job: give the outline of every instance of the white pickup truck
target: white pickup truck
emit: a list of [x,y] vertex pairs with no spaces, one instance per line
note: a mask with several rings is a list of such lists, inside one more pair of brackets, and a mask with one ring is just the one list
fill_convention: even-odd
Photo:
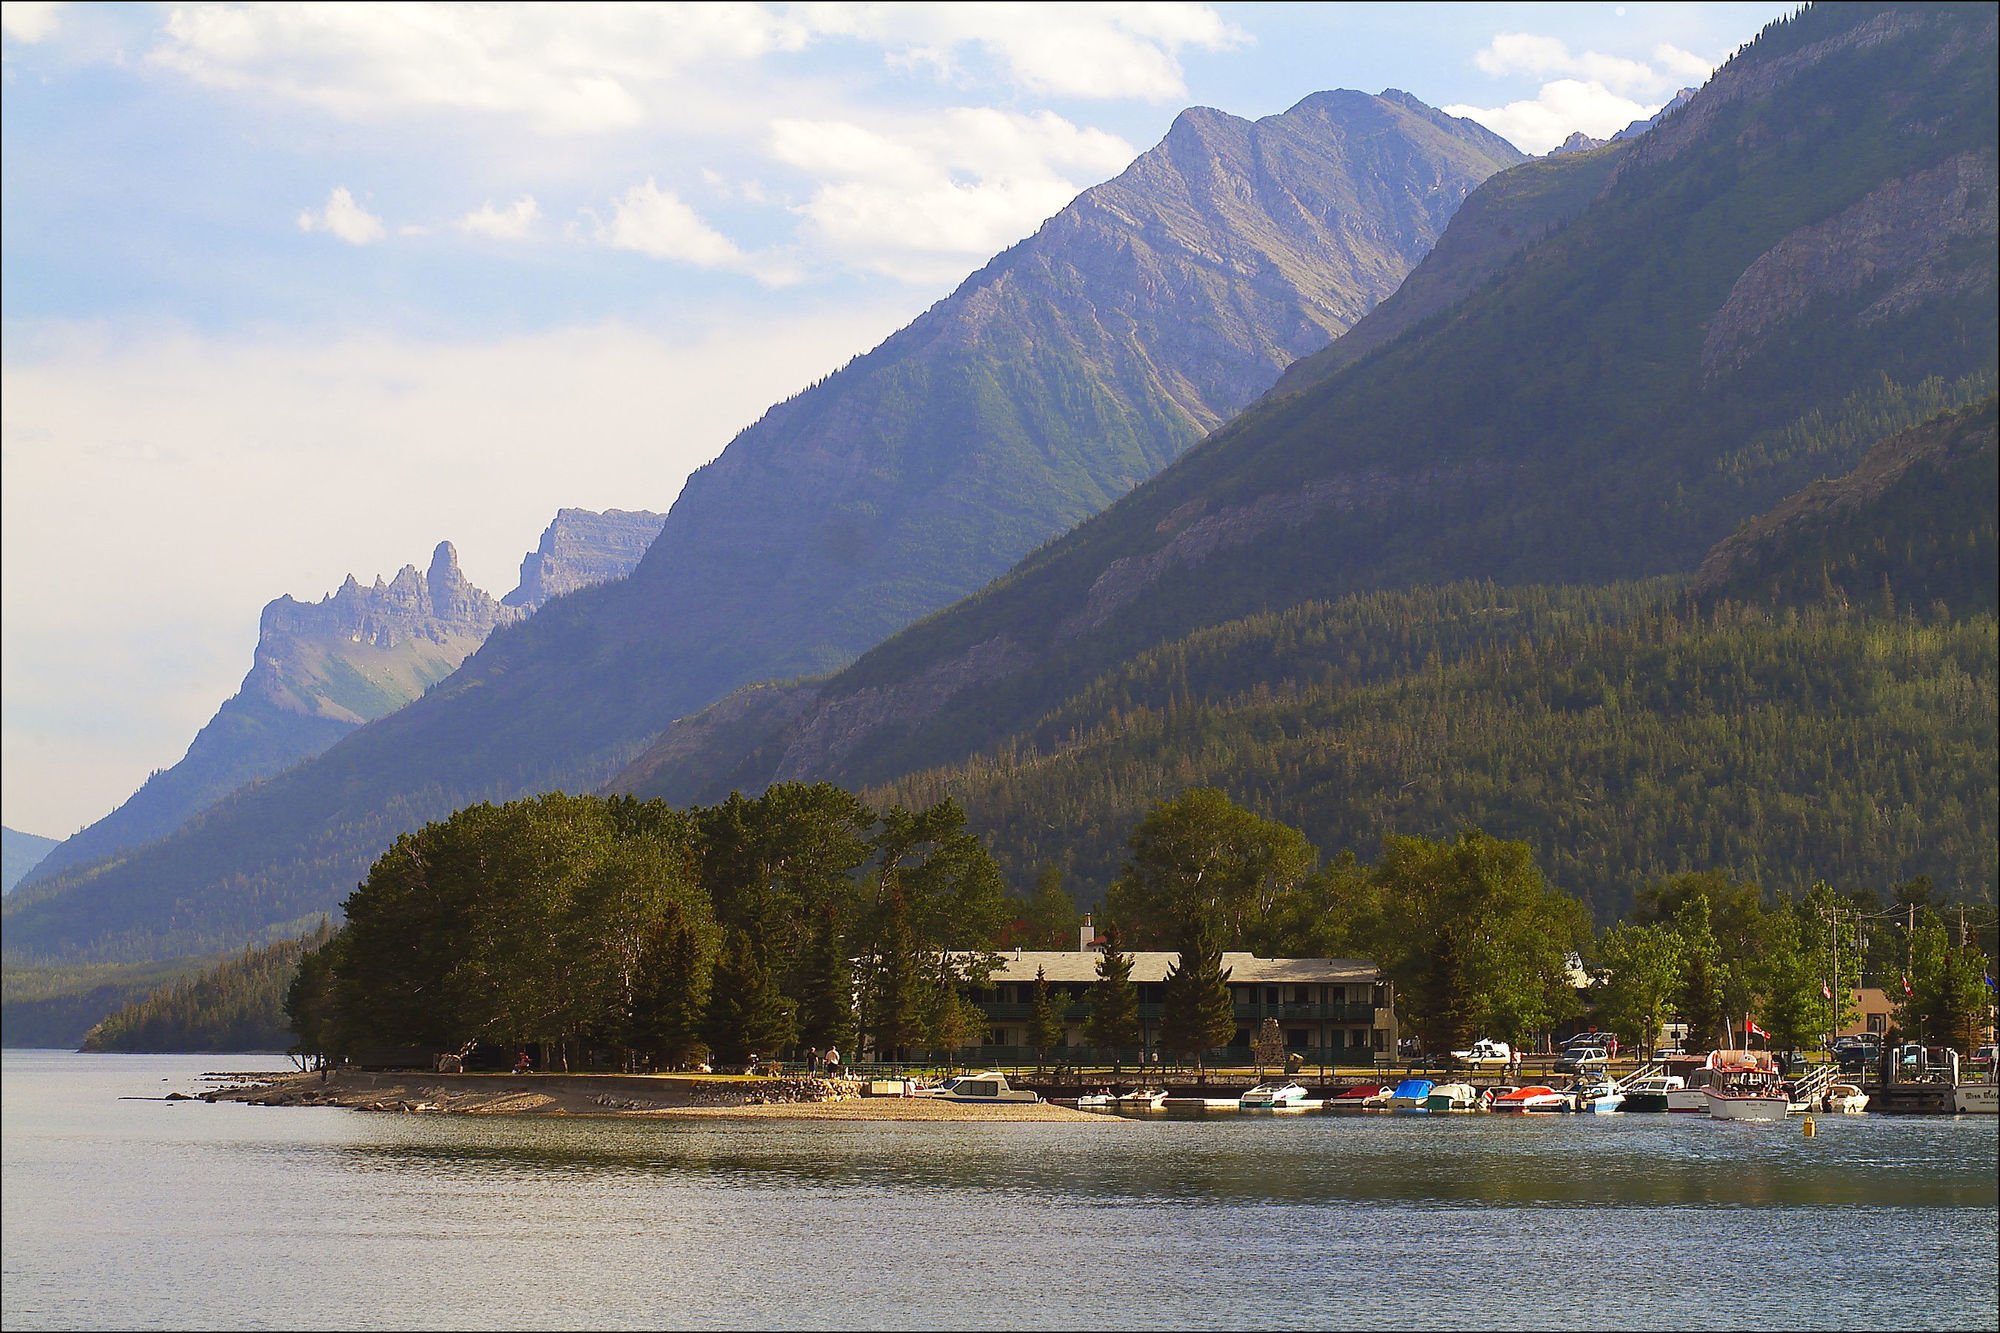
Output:
[[1476,1041],[1469,1050],[1452,1051],[1453,1060],[1470,1066],[1493,1065],[1507,1065],[1512,1057],[1509,1044],[1482,1038]]

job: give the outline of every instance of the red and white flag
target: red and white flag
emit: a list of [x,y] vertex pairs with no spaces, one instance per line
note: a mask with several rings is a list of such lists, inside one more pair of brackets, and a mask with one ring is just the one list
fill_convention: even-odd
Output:
[[1913,991],[1907,973],[1904,973],[1901,978],[1902,984],[1902,988],[1906,997],[1913,996]]
[[1833,994],[1827,984],[1823,982],[1822,987],[1823,997],[1830,1002],[1833,998]]
[[1755,1023],[1754,1018],[1746,1013],[1744,1026],[1746,1035],[1753,1035],[1761,1037],[1767,1041],[1770,1041],[1770,1034]]

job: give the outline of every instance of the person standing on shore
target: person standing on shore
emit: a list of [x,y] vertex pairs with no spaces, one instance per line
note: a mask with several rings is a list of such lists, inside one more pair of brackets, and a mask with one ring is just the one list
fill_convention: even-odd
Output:
[[820,1057],[816,1046],[808,1049],[808,1061],[809,1073],[816,1076],[820,1071]]
[[830,1046],[825,1056],[826,1071],[829,1078],[839,1078],[841,1057],[836,1047]]

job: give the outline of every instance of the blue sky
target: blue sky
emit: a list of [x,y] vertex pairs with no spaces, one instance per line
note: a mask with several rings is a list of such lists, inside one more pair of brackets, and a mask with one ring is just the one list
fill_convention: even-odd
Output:
[[1261,117],[1325,87],[1401,88],[1542,152],[1573,129],[1601,136],[1658,107],[1789,5],[1334,5],[77,6],[8,3],[1,9],[0,442],[4,444],[4,821],[59,837],[107,811],[184,745],[249,666],[260,605],[424,561],[436,540],[453,539],[472,578],[500,594],[558,505],[667,509],[685,476],[766,406],[876,343],[1087,186],[1114,175],[1191,104]]

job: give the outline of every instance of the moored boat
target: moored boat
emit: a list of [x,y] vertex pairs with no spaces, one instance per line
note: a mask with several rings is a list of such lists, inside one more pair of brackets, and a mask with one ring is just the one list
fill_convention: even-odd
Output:
[[1344,1090],[1324,1103],[1328,1110],[1355,1110],[1368,1109],[1368,1100],[1384,1094],[1384,1090],[1380,1084],[1359,1084]]
[[2000,1083],[1996,1083],[1995,1068],[1989,1064],[1985,1078],[1979,1081],[1957,1084],[1954,1090],[1953,1108],[1954,1114],[2000,1114]]
[[1010,1087],[1004,1074],[999,1071],[986,1071],[978,1074],[957,1077],[932,1093],[937,1099],[963,1103],[1040,1103],[1043,1099],[1039,1094],[1030,1090],[1014,1089]]
[[1392,1109],[1405,1110],[1422,1109],[1436,1085],[1433,1080],[1412,1078],[1404,1080],[1397,1085],[1387,1104]]
[[1579,1112],[1592,1113],[1607,1113],[1619,1110],[1626,1097],[1615,1081],[1605,1078],[1579,1079],[1569,1092],[1572,1109]]
[[1711,1117],[1719,1119],[1770,1121],[1783,1120],[1791,1111],[1791,1103],[1774,1060],[1769,1051],[1714,1051],[1711,1056],[1711,1080],[1703,1090]]
[[1297,1083],[1266,1083],[1252,1088],[1237,1098],[1240,1109],[1276,1109],[1297,1108],[1309,1099],[1309,1091]]
[[1115,1104],[1122,1108],[1137,1109],[1158,1109],[1164,1104],[1168,1093],[1159,1089],[1136,1089],[1117,1098]]
[[1829,1112],[1859,1113],[1866,1109],[1869,1097],[1861,1087],[1853,1083],[1835,1082],[1827,1088],[1822,1099],[1823,1108]]
[[1478,1109],[1480,1104],[1480,1094],[1470,1085],[1463,1083],[1448,1083],[1435,1086],[1424,1101],[1424,1108],[1429,1111],[1468,1111]]
[[[1625,1097],[1618,1110],[1625,1112],[1659,1113],[1668,1111],[1671,1094],[1685,1090],[1685,1081],[1680,1075],[1660,1074],[1640,1079],[1625,1089]],[[1703,1110],[1707,1106],[1703,1098]]]
[[1492,1111],[1557,1112],[1568,1110],[1568,1097],[1552,1088],[1544,1085],[1528,1085],[1494,1097],[1489,1105]]

